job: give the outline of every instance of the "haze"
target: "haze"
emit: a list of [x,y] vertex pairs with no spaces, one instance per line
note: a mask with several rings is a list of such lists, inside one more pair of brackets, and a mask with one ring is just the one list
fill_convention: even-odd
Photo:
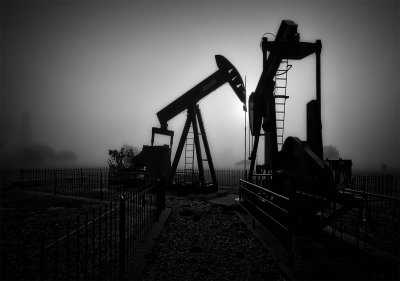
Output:
[[[40,163],[45,166],[102,167],[107,165],[107,151],[128,144],[139,148],[150,143],[152,126],[159,126],[155,113],[218,69],[213,56],[220,54],[226,57],[247,81],[247,95],[255,90],[262,68],[260,41],[265,32],[276,33],[283,18],[297,22],[301,41],[313,42],[322,39],[322,116],[324,145],[335,146],[343,159],[352,159],[354,169],[381,168],[384,163],[389,169],[399,169],[399,59],[400,1],[390,1],[164,1],[25,1],[3,2],[1,18],[1,148],[3,165],[8,166],[15,158],[14,152],[25,146],[36,145],[50,154],[49,159]],[[227,83],[200,102],[200,106],[216,168],[233,168],[236,162],[244,159],[244,114],[241,103]],[[315,55],[300,61],[291,61],[292,67],[288,74],[288,96],[285,135],[306,138],[306,103],[315,97]],[[174,152],[187,114],[183,113],[169,122],[168,128],[175,131]],[[164,139],[158,138],[157,143],[168,142]]]

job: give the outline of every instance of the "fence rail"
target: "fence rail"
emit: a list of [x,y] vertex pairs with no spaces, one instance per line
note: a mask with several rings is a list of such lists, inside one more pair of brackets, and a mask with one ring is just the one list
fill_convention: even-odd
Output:
[[[2,261],[1,280],[8,280],[54,280],[77,280],[81,279],[90,280],[120,280],[124,278],[127,265],[132,262],[135,254],[146,238],[153,222],[157,219],[165,205],[165,199],[163,182],[154,182],[135,188],[131,188],[129,192],[120,193],[119,199],[112,198],[82,215],[76,215],[59,224],[53,226],[51,233],[43,233],[37,241],[32,241],[33,237],[25,237],[16,252],[20,258],[12,261]],[[36,171],[35,178],[43,179],[43,174],[50,174],[42,171],[42,175]],[[36,246],[36,250],[28,252],[28,244]],[[68,195],[76,193],[65,187]],[[48,185],[39,185],[39,191]],[[78,192],[79,195],[87,195],[87,193]],[[64,176],[60,181],[66,180]],[[61,190],[56,194],[62,194]]]
[[103,200],[108,200],[118,198],[119,196],[136,188],[140,188],[145,185],[154,182],[154,179],[147,177],[144,173],[130,172],[117,173],[105,168],[97,169],[24,169],[20,171],[20,179],[16,183],[19,187],[39,192],[50,193],[57,195],[62,195],[73,196]]
[[[82,196],[97,199],[111,199],[119,190],[122,194],[127,188],[136,187],[149,183],[153,180],[142,173],[118,173],[118,176],[114,175],[108,168],[98,168],[94,169],[25,169],[20,171],[20,179],[17,184],[22,187],[28,187],[37,191],[48,192],[76,196]],[[351,189],[359,191],[396,197],[400,197],[400,184],[399,175],[387,173],[358,173],[353,173],[350,185]],[[246,179],[247,174],[245,170],[238,170],[221,169],[215,170],[219,186],[229,188],[233,191],[238,191],[240,179]],[[198,170],[186,171],[183,169],[178,169],[174,179],[177,182],[189,182],[198,180]],[[209,170],[205,170],[205,180],[211,182],[211,174]]]
[[345,234],[355,238],[358,246],[365,249],[367,248],[367,244],[393,254],[399,256],[400,242],[400,198],[396,197],[361,191],[350,188],[345,188],[344,191],[357,197],[363,199],[363,212],[361,215],[355,208],[350,211],[331,225],[333,232],[338,232],[341,237]]
[[[385,173],[358,173],[353,173],[350,184],[351,188],[358,191],[362,191],[395,197],[400,197],[400,183],[399,176],[395,174]],[[239,179],[246,179],[247,172],[244,170],[225,170],[221,169],[219,170],[215,170],[219,186],[231,187],[230,189],[239,191]],[[198,170],[186,171],[183,169],[178,169],[174,179],[177,182],[189,182],[198,180]],[[211,174],[209,170],[205,170],[205,175],[206,181],[211,181]],[[254,175],[256,181],[266,175]]]
[[[329,224],[332,234],[337,233],[342,239],[346,234],[346,237],[351,238],[357,243],[358,247],[365,249],[372,246],[390,253],[399,256],[400,242],[400,198],[386,195],[365,192],[365,187],[362,191],[344,187],[343,192],[353,195],[360,204],[352,208],[341,216],[337,217],[333,216],[334,220]],[[305,202],[310,202],[310,204],[304,204],[303,200],[297,200],[294,198],[288,198],[260,186],[241,180],[239,192],[240,204],[245,210],[279,236],[287,243],[289,254],[293,251],[292,242],[295,238],[294,232],[308,225],[298,225],[297,218],[300,212],[305,212],[310,205],[321,206],[322,210],[321,216],[324,216],[338,210],[335,201],[328,204],[326,200],[319,201],[316,199],[307,198]]]
[[[246,170],[225,170],[221,169],[219,170],[214,170],[217,178],[218,184],[221,187],[227,187],[233,191],[238,191],[239,183],[240,179],[246,179]],[[177,182],[192,182],[199,181],[198,176],[198,169],[187,171],[183,169],[177,169],[174,180]],[[211,172],[205,169],[204,174],[206,182],[212,182]]]
[[271,230],[280,237],[286,244],[290,263],[292,261],[294,252],[294,241],[295,237],[294,232],[295,228],[291,199],[282,195],[260,186],[240,179],[239,198],[239,202],[241,206],[245,210],[264,225],[268,225],[270,230]]
[[354,173],[352,177],[351,184],[350,183],[351,189],[358,191],[367,192],[375,194],[385,195],[395,197],[400,197],[400,182],[398,174],[383,174],[375,173],[377,174],[369,173]]

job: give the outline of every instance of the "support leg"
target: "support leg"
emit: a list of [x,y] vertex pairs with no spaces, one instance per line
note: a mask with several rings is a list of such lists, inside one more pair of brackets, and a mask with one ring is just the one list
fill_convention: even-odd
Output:
[[201,186],[204,187],[206,186],[205,181],[203,163],[201,151],[201,149],[199,137],[199,133],[197,125],[196,111],[196,107],[194,106],[193,108],[189,109],[190,111],[189,116],[192,121],[193,130],[195,146],[199,172],[199,177]]
[[252,182],[252,178],[253,176],[255,163],[257,152],[259,140],[260,135],[256,135],[254,141],[253,149],[251,155],[251,161],[249,173],[248,177],[248,181],[251,182]]
[[200,110],[197,105],[196,110],[197,119],[198,121],[200,130],[204,147],[206,154],[209,167],[211,175],[214,188],[218,188],[218,184],[214,167],[210,151],[208,141],[207,139],[205,130],[201,115]]

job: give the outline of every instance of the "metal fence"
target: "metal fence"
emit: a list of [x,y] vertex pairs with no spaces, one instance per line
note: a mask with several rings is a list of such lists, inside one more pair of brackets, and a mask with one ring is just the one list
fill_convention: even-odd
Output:
[[[368,184],[365,186],[360,185],[350,186],[341,190],[341,191],[347,194],[351,194],[359,203],[359,207],[354,207],[341,216],[335,218],[328,226],[334,235],[349,240],[353,240],[358,247],[364,249],[374,247],[392,254],[399,256],[400,252],[400,197],[390,196],[382,194],[368,192],[365,190],[374,190],[377,192],[384,192],[388,194],[397,194],[394,191],[397,185],[394,176],[385,175],[380,177],[370,175],[362,179],[360,175],[355,177],[357,184],[361,183]],[[294,221],[290,219],[290,205],[298,205],[295,200],[284,197],[258,185],[241,180],[239,192],[240,200],[241,205],[251,214],[263,223],[271,228],[276,232],[277,228],[280,237],[286,237],[286,241],[289,246],[288,250],[292,251],[290,238],[293,234],[293,225]],[[331,202],[328,208],[322,213],[327,214],[333,210],[337,211],[340,206],[336,206],[336,202]],[[297,210],[304,212],[307,208],[307,204]],[[325,202],[314,202],[324,207]],[[299,214],[294,214],[296,218]]]
[[254,218],[255,218],[264,225],[268,225],[269,229],[279,236],[286,245],[289,256],[289,261],[292,261],[294,250],[294,233],[295,227],[293,217],[292,203],[290,198],[287,197],[255,184],[248,182],[244,180],[240,180],[239,199],[240,206],[248,213],[252,215],[253,219],[253,229],[254,227]]
[[400,252],[400,198],[396,197],[373,193],[358,190],[350,188],[344,188],[345,193],[353,194],[357,198],[361,198],[363,203],[362,214],[356,209],[351,210],[343,216],[333,222],[332,226],[332,232],[342,238],[346,235],[348,239],[353,239],[359,248],[367,249],[369,247],[374,247],[399,256]]
[[[220,169],[215,171],[219,187],[231,189],[229,190],[238,192],[239,188],[239,183],[240,179],[246,178],[246,170],[229,170]],[[192,183],[193,182],[199,181],[198,176],[198,170],[193,170],[177,169],[174,180],[181,183],[186,182]],[[204,173],[206,182],[212,182],[211,174],[209,170],[205,170]]]
[[[400,183],[399,176],[394,173],[363,173],[357,172],[352,175],[350,187],[353,189],[359,191],[363,191],[371,193],[385,195],[395,197],[400,197]],[[247,171],[244,170],[220,169],[219,170],[215,170],[219,186],[228,187],[233,190],[237,190],[238,192],[240,179],[246,179]],[[177,182],[187,182],[198,181],[198,170],[190,170],[178,169],[174,179]],[[205,170],[205,175],[206,181],[211,181],[211,174],[209,170]],[[260,179],[259,177],[254,177],[256,181]]]
[[[110,200],[97,207],[93,208],[92,212],[88,212],[83,216],[77,215],[72,219],[68,219],[62,224],[54,226],[50,237],[43,233],[39,241],[34,242],[31,237],[27,237],[23,242],[20,249],[16,249],[16,253],[20,253],[20,260],[12,264],[2,260],[2,280],[16,279],[23,280],[77,280],[81,279],[90,280],[120,280],[124,278],[127,265],[133,261],[134,255],[147,236],[152,224],[157,218],[164,207],[165,199],[160,183],[155,184],[149,184],[124,195],[119,199]],[[38,246],[36,250],[28,252],[27,243],[34,243]]]
[[393,174],[387,173],[353,173],[351,184],[351,189],[358,191],[389,196],[394,197],[400,197],[400,184],[399,175],[394,173]]
[[20,178],[17,183],[20,188],[57,195],[73,196],[103,200],[107,200],[117,198],[122,194],[131,191],[136,188],[140,188],[145,185],[155,181],[142,173],[130,172],[116,173],[105,168],[99,168],[97,169],[24,169],[20,171]]

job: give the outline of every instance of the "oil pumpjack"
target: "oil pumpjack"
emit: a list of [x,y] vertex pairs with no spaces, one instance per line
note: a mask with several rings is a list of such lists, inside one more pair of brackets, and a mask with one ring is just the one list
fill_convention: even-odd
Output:
[[[345,192],[345,186],[339,186],[344,182],[340,176],[351,177],[351,160],[342,160],[324,161],[323,156],[321,110],[321,77],[320,56],[322,45],[320,39],[313,43],[300,42],[300,36],[297,30],[297,24],[290,20],[283,20],[280,26],[274,41],[269,41],[266,37],[262,37],[261,46],[263,57],[263,70],[255,91],[249,97],[249,117],[251,133],[254,137],[253,149],[250,157],[251,163],[247,180],[240,180],[240,205],[258,219],[263,220],[266,225],[273,225],[291,235],[299,231],[311,231],[325,227],[353,208],[358,208],[361,215],[362,204],[361,200],[355,196]],[[287,60],[300,60],[312,54],[316,54],[316,98],[307,103],[307,140],[303,141],[296,137],[290,136],[283,141],[283,130],[285,110],[285,103],[288,97],[281,89],[286,87],[286,80],[282,86],[280,79],[290,68]],[[266,163],[254,172],[259,140],[262,135],[265,139],[264,159]],[[279,70],[282,63],[286,64],[286,68]]]
[[[190,163],[192,167],[190,172],[193,174],[194,159],[194,150],[196,154],[199,182],[201,189],[209,191],[216,191],[218,188],[218,184],[211,155],[203,121],[198,104],[199,101],[226,83],[230,85],[241,102],[246,104],[246,95],[243,81],[239,73],[236,69],[226,58],[221,55],[216,55],[215,57],[218,70],[205,79],[162,109],[157,114],[161,126],[152,128],[151,146],[144,146],[141,154],[139,154],[132,162],[140,163],[144,166],[152,160],[157,155],[162,155],[164,165],[160,165],[160,159],[157,160],[159,165],[153,165],[157,171],[154,173],[158,176],[162,175],[167,177],[170,183],[172,182],[180,160],[185,143],[186,147],[191,146],[190,151],[192,154]],[[168,130],[168,122],[183,111],[187,111],[187,117],[171,167],[170,162],[165,161],[168,149],[170,159],[172,150],[174,131]],[[170,137],[170,146],[166,145],[162,146],[154,146],[154,139],[156,134],[165,135]],[[203,161],[207,161],[211,176],[212,183],[207,183],[205,177]],[[202,141],[205,152],[206,158],[203,158],[201,142]],[[185,162],[189,156],[185,154]],[[187,141],[191,141],[190,145]],[[199,136],[201,135],[201,141]]]
[[[254,139],[253,148],[250,158],[251,162],[248,181],[253,181],[255,163],[260,135],[265,137],[265,163],[263,167],[264,174],[271,175],[273,186],[282,185],[283,180],[287,186],[288,179],[296,184],[296,188],[301,187],[314,189],[317,194],[330,191],[329,180],[330,170],[323,160],[321,113],[320,53],[322,45],[320,39],[314,43],[300,42],[300,36],[297,30],[297,24],[289,20],[283,20],[274,41],[268,41],[268,37],[263,37],[261,43],[263,58],[263,70],[255,91],[249,96],[249,112],[250,128]],[[285,103],[288,98],[285,91],[280,95],[279,89],[287,86],[279,84],[279,80],[284,78],[279,77],[279,66],[286,60],[300,60],[314,53],[316,54],[316,99],[311,101],[307,105],[307,141],[301,141],[295,137],[288,137],[283,143],[283,132],[285,109]],[[315,187],[316,183],[309,180],[318,178],[321,187]],[[278,144],[283,148],[278,152]],[[264,134],[260,133],[262,127]]]

